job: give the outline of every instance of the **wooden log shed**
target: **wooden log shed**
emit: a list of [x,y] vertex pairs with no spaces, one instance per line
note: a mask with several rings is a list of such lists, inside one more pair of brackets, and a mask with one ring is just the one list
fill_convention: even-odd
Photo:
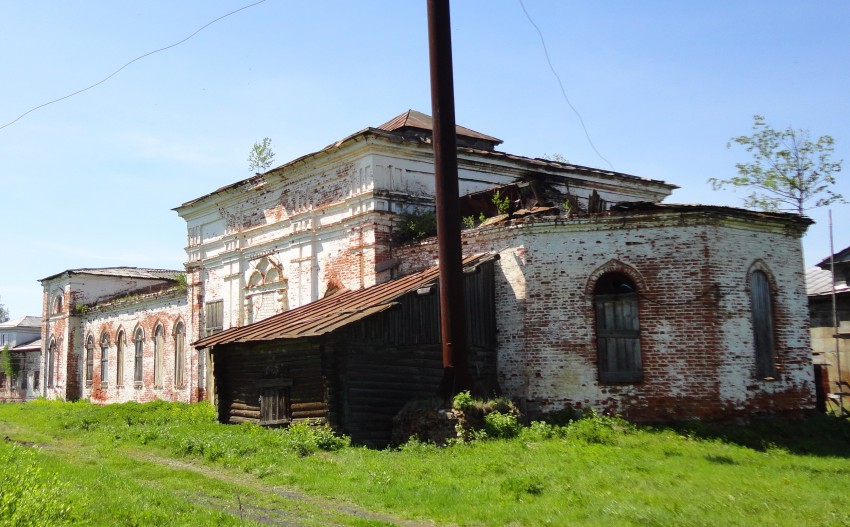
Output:
[[[391,434],[393,417],[408,401],[435,396],[443,376],[440,334],[438,267],[434,268],[361,290],[342,290],[320,300],[247,326],[232,328],[200,340],[194,344],[198,348],[208,348],[211,354],[219,420],[225,423],[253,422],[269,426],[282,426],[299,421],[326,422],[358,443],[379,446],[388,444]],[[471,372],[480,392],[498,393],[496,373],[494,282],[494,255],[478,255],[464,259],[464,281]]]

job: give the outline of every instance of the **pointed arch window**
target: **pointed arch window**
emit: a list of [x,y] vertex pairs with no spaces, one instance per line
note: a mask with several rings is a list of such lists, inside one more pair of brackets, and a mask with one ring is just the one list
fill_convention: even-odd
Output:
[[93,382],[94,349],[94,340],[92,335],[88,335],[85,347],[85,353],[86,355],[85,360],[84,379],[86,386],[91,386]]
[[141,386],[143,379],[143,364],[144,342],[144,333],[141,327],[136,329],[134,336],[134,384]]
[[54,377],[56,350],[57,346],[55,341],[52,337],[48,348],[47,369],[47,378],[48,388],[54,388]]
[[624,274],[612,271],[601,276],[594,287],[594,305],[596,316],[596,328],[599,382],[622,383],[636,383],[642,381],[642,362],[640,342],[640,331],[637,288],[632,280]]
[[156,327],[154,334],[154,385],[157,387],[163,387],[163,371],[162,373],[163,363],[164,332],[163,326],[161,324]]
[[109,355],[109,340],[108,336],[105,332],[101,337],[100,345],[101,349],[101,366],[100,375],[101,387],[106,388],[108,385],[108,379],[109,363],[108,359]]
[[125,334],[123,330],[120,329],[116,337],[116,386],[123,386],[124,376],[124,358]]
[[175,342],[174,345],[174,385],[181,388],[184,384],[185,352],[185,325],[180,321],[175,328],[174,337]]
[[767,274],[760,270],[755,270],[750,274],[749,283],[755,353],[755,376],[761,379],[776,377],[773,309],[772,294],[769,280]]

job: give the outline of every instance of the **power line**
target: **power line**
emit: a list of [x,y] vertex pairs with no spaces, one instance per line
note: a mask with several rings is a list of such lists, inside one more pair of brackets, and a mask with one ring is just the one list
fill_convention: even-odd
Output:
[[203,30],[215,23],[236,13],[265,2],[267,0],[260,0],[256,2],[242,7],[219,17],[207,23],[183,39],[173,44],[151,51],[133,59],[125,64],[103,79],[89,86],[62,97],[55,99],[32,108],[19,116],[15,119],[1,126],[1,130],[15,123],[27,115],[39,109],[77,95],[93,88],[105,82],[133,63],[146,57],[175,47],[187,41]]
[[564,99],[569,106],[578,118],[588,142],[598,156],[614,170],[614,167],[607,158],[602,155],[593,142],[586,127],[582,117],[578,111],[569,100],[560,76],[555,69],[550,58],[544,37],[541,31],[528,12],[522,0],[518,0],[521,7],[526,16],[539,35],[547,62],[551,71],[557,80]]

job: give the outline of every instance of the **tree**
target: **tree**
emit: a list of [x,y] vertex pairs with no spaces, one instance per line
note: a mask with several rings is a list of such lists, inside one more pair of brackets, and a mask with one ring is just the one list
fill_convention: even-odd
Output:
[[708,179],[716,191],[727,186],[751,188],[753,192],[745,199],[744,206],[769,211],[787,211],[803,214],[805,210],[828,205],[835,202],[845,202],[841,194],[834,193],[830,187],[836,183],[835,175],[841,170],[842,161],[832,161],[835,140],[829,135],[820,136],[815,142],[810,140],[808,131],[789,127],[783,130],[776,130],[770,127],[762,115],[754,115],[753,135],[733,137],[727,145],[730,149],[733,143],[740,145],[753,155],[753,162],[736,164],[738,176],[725,180],[714,178]]
[[0,323],[5,322],[9,320],[9,314],[8,310],[5,306],[4,304],[0,304]]
[[265,172],[272,165],[275,155],[270,146],[272,140],[265,136],[262,141],[254,143],[248,158],[249,168],[252,172]]

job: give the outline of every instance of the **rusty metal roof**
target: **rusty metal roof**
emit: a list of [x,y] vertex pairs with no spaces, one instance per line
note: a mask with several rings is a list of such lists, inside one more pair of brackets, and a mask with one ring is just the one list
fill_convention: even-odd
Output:
[[[426,286],[437,282],[439,275],[439,268],[435,266],[426,270],[374,286],[356,290],[342,290],[330,296],[246,326],[232,328],[198,340],[192,345],[198,348],[211,347],[227,344],[321,336],[371,315],[384,311],[396,305],[394,301],[404,295]],[[463,259],[464,271],[472,270],[482,263],[496,259],[498,255],[490,254],[480,254]]]
[[89,268],[71,269],[60,272],[42,279],[39,281],[46,281],[55,278],[64,274],[71,275],[76,275],[80,274],[102,276],[142,279],[168,280],[175,281],[177,275],[182,273],[182,271],[161,269],[154,269],[131,267],[108,267],[104,268]]
[[[806,288],[808,296],[826,296],[832,294],[833,286],[833,277],[832,272],[816,267],[806,269]],[[850,293],[850,285],[845,281],[839,279],[835,281],[835,290],[836,294],[843,294]]]
[[[433,121],[431,116],[411,109],[404,113],[377,127],[379,129],[389,131],[394,131],[406,128],[412,128],[430,131],[433,131]],[[456,134],[460,136],[464,136],[483,140],[497,144],[503,143],[502,140],[467,128],[456,124]]]

